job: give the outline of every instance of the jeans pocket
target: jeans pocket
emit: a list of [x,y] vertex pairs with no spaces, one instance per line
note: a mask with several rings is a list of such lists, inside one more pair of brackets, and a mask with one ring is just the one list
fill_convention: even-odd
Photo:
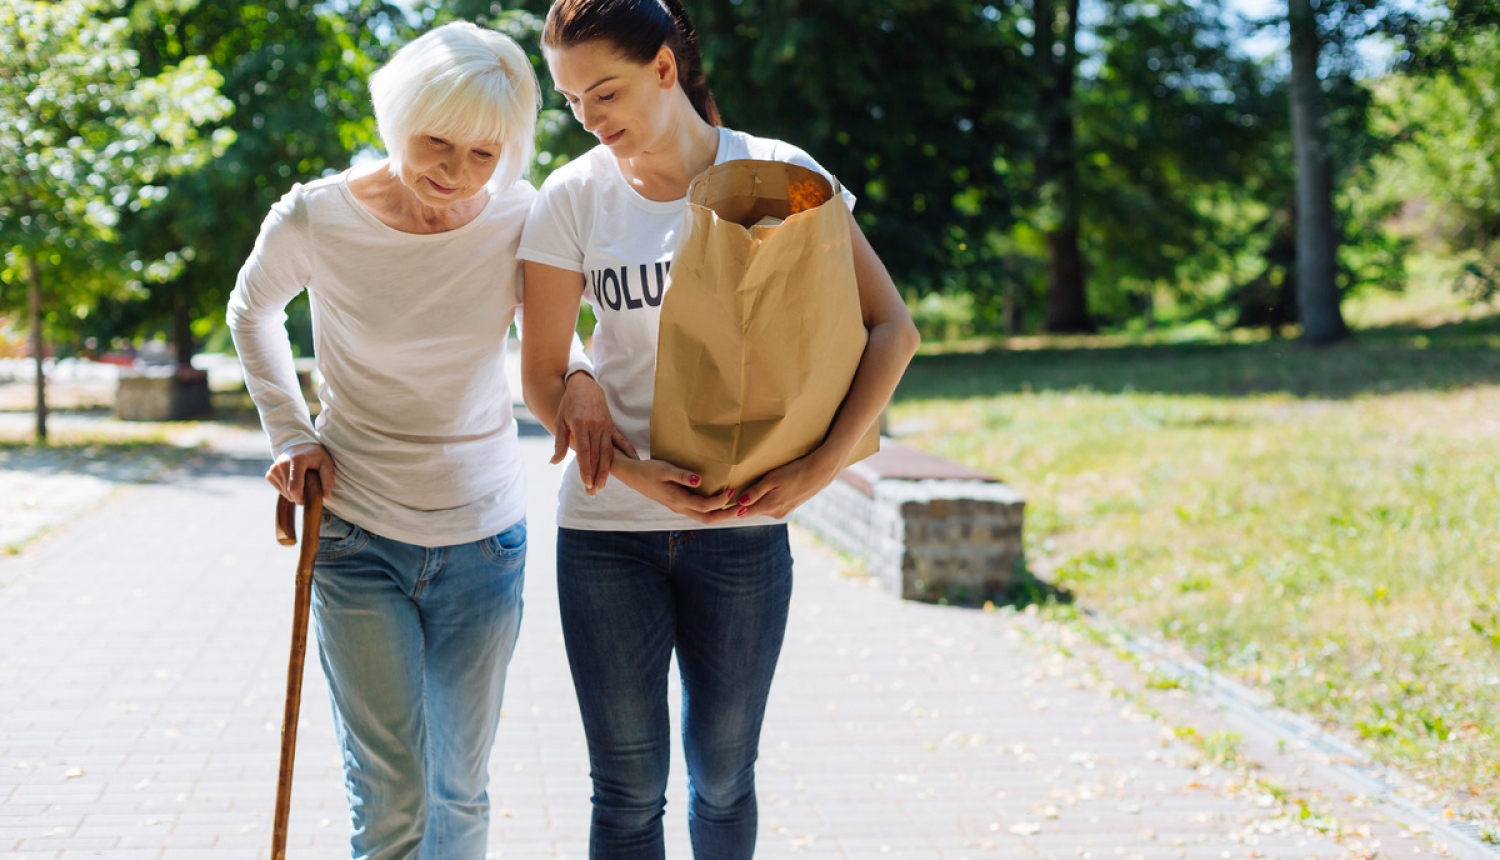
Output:
[[327,560],[342,557],[355,552],[368,542],[369,536],[362,528],[334,514],[325,510],[320,519],[318,549],[317,558]]
[[481,551],[491,561],[503,563],[513,562],[525,556],[527,537],[527,530],[524,520],[506,530],[481,541]]

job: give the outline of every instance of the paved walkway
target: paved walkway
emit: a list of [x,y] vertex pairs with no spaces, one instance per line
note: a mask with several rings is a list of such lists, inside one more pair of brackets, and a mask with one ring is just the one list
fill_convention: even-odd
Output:
[[[765,729],[760,767],[760,857],[1060,858],[1399,857],[1433,854],[1433,845],[1379,815],[1303,763],[1248,735],[1244,745],[1286,793],[1271,793],[1213,765],[1142,709],[1161,706],[1206,734],[1224,728],[1226,717],[1177,694],[1143,692],[1127,668],[1104,651],[1027,615],[911,604],[841,574],[837,558],[799,535],[797,586],[788,638]],[[156,482],[127,489],[0,562],[0,860],[84,857],[223,860],[267,857],[295,552],[275,544],[259,434],[221,434],[215,449]],[[557,622],[552,557],[553,497],[560,472],[546,463],[550,440],[524,439],[532,490],[526,613],[492,765],[492,858],[584,858],[589,811],[586,755]],[[346,857],[347,814],[321,674],[312,659],[307,675],[292,828],[292,858]],[[680,751],[667,816],[668,857],[689,858]]]

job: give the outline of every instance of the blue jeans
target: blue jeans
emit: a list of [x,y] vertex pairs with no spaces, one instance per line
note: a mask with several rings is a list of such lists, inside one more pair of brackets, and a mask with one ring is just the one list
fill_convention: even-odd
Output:
[[525,522],[484,540],[456,546],[427,548],[382,538],[325,511],[314,576],[313,618],[320,657],[330,690],[351,808],[353,857],[374,860],[476,860],[485,856],[489,818],[488,759],[497,729],[506,671],[520,628],[526,534]]
[[564,638],[587,737],[594,794],[589,856],[617,860],[664,857],[662,820],[669,769],[668,668],[674,646],[682,679],[682,735],[689,782],[688,822],[694,855],[699,860],[726,860],[752,857],[758,828],[753,768],[769,690],[785,632],[792,585],[792,563],[785,525],[683,531],[613,532],[558,529],[558,587]]

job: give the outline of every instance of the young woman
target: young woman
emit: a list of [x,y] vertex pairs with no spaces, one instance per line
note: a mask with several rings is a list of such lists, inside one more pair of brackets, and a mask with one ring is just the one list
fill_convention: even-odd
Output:
[[[648,458],[659,304],[640,297],[661,295],[665,284],[629,285],[637,301],[605,301],[591,287],[604,271],[665,271],[682,225],[688,181],[714,163],[743,158],[787,161],[822,170],[795,146],[723,128],[703,75],[692,29],[677,0],[557,0],[550,9],[541,42],[556,87],[600,145],[549,176],[532,208],[518,254],[525,262],[523,366],[526,402],[541,421],[576,440],[590,419],[591,387],[601,385],[614,423],[644,459],[615,455],[603,482],[598,446],[564,477],[559,509],[558,584],[566,646],[587,735],[594,789],[590,855],[597,858],[663,858],[662,821],[668,765],[667,671],[675,647],[683,688],[682,732],[689,779],[689,828],[696,858],[748,858],[753,854],[757,824],[753,771],[765,707],[785,628],[793,577],[785,525],[778,520],[829,483],[889,398],[918,344],[917,333],[889,276],[850,216],[854,260],[868,344],[837,421],[818,450],[722,497],[702,498],[692,491],[699,479],[673,464]],[[583,298],[593,304],[595,380],[570,358],[571,336]]]

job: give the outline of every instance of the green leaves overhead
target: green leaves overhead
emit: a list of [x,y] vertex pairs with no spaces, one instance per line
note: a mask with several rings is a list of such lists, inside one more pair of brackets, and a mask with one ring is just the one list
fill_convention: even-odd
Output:
[[[216,91],[222,79],[205,58],[195,57],[145,73],[129,40],[131,29],[119,6],[104,0],[60,0],[56,2],[0,0],[0,245],[5,251],[4,281],[11,285],[21,278],[22,260],[36,258],[47,268],[97,268],[101,251],[120,252],[114,244],[122,213],[140,212],[163,199],[168,178],[200,167],[230,143],[232,134],[201,135],[198,127],[229,115],[233,106]],[[69,286],[87,285],[70,301],[87,304],[90,293],[125,284],[124,276],[65,280]]]
[[754,133],[783,138],[806,149],[861,198],[860,222],[900,284],[938,289],[983,247],[986,233],[1014,223],[1021,190],[1003,168],[1025,150],[1031,134],[1032,69],[1022,56],[1024,12],[1019,5],[925,0],[830,0],[811,6],[791,0],[706,0],[689,5],[703,45],[708,75],[727,123]]

